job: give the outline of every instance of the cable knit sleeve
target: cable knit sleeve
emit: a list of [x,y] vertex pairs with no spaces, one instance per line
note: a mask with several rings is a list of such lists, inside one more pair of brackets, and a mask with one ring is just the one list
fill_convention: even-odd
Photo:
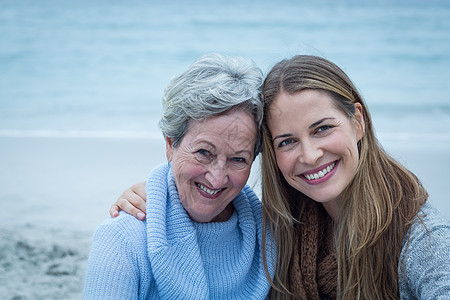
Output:
[[90,255],[88,260],[88,264],[83,295],[83,299],[145,299],[148,288],[145,284],[149,282],[149,277],[151,272],[146,255],[146,246],[145,223],[137,220],[133,217],[121,212],[121,215],[115,219],[109,220],[102,224],[97,230],[94,235],[93,242]]
[[450,222],[436,210],[432,208],[429,204],[425,204],[422,211],[426,214],[421,223],[419,220],[412,225],[408,243],[408,235],[405,239],[401,255],[399,266],[399,282],[401,299],[450,299]]

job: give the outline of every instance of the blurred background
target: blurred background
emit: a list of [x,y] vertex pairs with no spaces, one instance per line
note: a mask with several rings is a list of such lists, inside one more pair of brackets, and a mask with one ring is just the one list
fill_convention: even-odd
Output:
[[[161,99],[164,88],[171,78],[183,71],[198,57],[211,51],[253,59],[265,73],[279,60],[298,54],[313,54],[327,58],[339,65],[356,84],[369,106],[379,140],[389,152],[418,175],[430,193],[432,203],[450,218],[450,203],[445,197],[450,163],[450,2],[445,0],[417,0],[267,1],[226,1],[138,0],[124,1],[0,0],[0,226],[3,230],[3,248],[17,253],[17,243],[24,240],[34,250],[33,238],[49,244],[55,231],[66,235],[67,243],[83,240],[79,262],[83,265],[92,233],[101,221],[107,217],[110,204],[132,183],[144,180],[153,167],[165,161],[163,139],[157,125],[161,110]],[[17,294],[7,294],[22,299],[45,297],[23,289]],[[12,277],[12,266],[0,280],[0,284],[16,288],[6,276]],[[59,295],[79,297],[80,285],[75,285],[72,292],[58,290]],[[257,187],[258,171],[256,165],[251,182]],[[82,267],[71,275],[82,276]],[[10,238],[17,233],[23,238]]]

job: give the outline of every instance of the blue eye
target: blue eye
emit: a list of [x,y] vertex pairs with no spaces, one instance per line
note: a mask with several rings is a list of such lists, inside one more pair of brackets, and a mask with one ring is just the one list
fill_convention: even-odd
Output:
[[211,162],[214,158],[213,154],[209,151],[204,149],[198,149],[194,154],[198,161],[202,163],[207,163]]
[[244,158],[240,157],[236,157],[232,158],[233,163],[234,162],[241,163],[241,162],[245,163],[246,161]]
[[289,145],[295,142],[294,141],[293,139],[286,139],[279,143],[278,147],[281,147]]
[[[242,170],[248,168],[251,166],[251,158],[237,157],[233,157],[229,159],[230,164],[229,165],[231,169]],[[250,164],[249,162],[250,160]]]
[[320,126],[317,130],[317,132],[322,132],[327,130],[333,127],[329,125],[322,125],[324,126]]
[[208,150],[202,149],[198,150],[198,153],[205,156],[209,156],[211,154]]

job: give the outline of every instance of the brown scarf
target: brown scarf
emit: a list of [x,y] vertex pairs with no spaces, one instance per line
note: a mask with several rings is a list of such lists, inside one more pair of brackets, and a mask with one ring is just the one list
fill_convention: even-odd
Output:
[[290,285],[296,299],[319,299],[319,295],[336,298],[337,276],[337,266],[336,255],[334,249],[327,249],[327,239],[332,238],[331,231],[331,222],[329,217],[326,213],[321,204],[314,202],[309,204],[299,218],[299,222],[296,226],[296,239],[293,258],[293,263],[290,270]]

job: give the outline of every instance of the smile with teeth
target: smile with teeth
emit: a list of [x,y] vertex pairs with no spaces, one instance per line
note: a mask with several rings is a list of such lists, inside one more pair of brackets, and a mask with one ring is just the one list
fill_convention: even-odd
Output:
[[333,163],[322,170],[316,173],[307,174],[303,174],[304,177],[309,180],[313,180],[318,179],[323,177],[328,173],[332,171],[330,170],[333,170],[336,164],[336,162],[333,162]]
[[196,183],[197,186],[202,190],[207,193],[211,195],[214,195],[222,191],[223,189],[212,190],[199,183]]

